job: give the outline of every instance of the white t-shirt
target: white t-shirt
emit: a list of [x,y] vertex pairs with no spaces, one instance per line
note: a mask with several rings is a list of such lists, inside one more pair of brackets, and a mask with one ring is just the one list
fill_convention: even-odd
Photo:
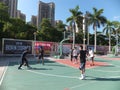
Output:
[[93,51],[91,50],[89,50],[89,53],[90,57],[93,57],[94,55]]
[[75,48],[73,51],[73,56],[77,56],[77,50]]

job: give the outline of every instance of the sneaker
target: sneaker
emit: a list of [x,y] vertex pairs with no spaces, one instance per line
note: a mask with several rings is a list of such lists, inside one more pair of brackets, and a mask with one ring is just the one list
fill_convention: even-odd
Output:
[[80,80],[84,80],[86,78],[84,77],[79,77]]
[[18,67],[18,69],[23,69],[20,67]]
[[85,79],[85,75],[81,74],[81,77],[79,77],[80,80],[84,80]]

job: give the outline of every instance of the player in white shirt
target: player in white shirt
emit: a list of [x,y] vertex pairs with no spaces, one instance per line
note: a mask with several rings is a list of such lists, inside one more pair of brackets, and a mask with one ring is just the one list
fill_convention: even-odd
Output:
[[89,53],[88,51],[91,62],[92,61],[90,65],[93,66],[94,66],[94,53],[92,49],[90,47],[89,49]]
[[73,63],[76,64],[78,63],[77,56],[78,58],[78,54],[76,46],[73,50]]

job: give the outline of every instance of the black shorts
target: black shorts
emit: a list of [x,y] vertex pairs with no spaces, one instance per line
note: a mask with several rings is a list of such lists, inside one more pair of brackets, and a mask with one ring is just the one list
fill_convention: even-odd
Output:
[[82,62],[80,65],[79,69],[81,70],[85,69],[85,62]]
[[41,55],[43,54],[39,55],[38,59],[43,59],[43,55]]
[[77,59],[77,56],[73,56],[74,59]]

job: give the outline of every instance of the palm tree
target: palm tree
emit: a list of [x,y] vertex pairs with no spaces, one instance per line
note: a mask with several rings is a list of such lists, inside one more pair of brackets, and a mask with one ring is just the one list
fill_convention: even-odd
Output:
[[113,28],[113,23],[109,21],[107,21],[107,23],[105,27],[103,29],[103,33],[104,31],[106,35],[109,36],[109,52],[111,52],[111,35],[115,30],[114,26]]
[[73,31],[73,49],[75,45],[74,46],[75,42],[75,34],[76,30],[75,26],[77,23],[78,27],[83,24],[82,23],[81,21],[83,17],[82,16],[82,12],[81,11],[77,11],[79,10],[79,6],[76,6],[75,9],[70,9],[69,11],[71,12],[72,16],[66,19],[68,20],[65,21],[70,22],[70,24],[73,28],[72,27]]
[[114,26],[115,28],[115,32],[114,33],[116,37],[116,48],[115,55],[119,55],[118,54],[117,48],[118,50],[118,45],[119,41],[117,40],[119,40],[118,36],[119,38],[120,28],[120,22],[116,21],[113,21]]
[[101,32],[97,31],[97,44],[100,45],[106,45],[107,43],[106,39],[106,35],[105,35]]
[[101,24],[102,25],[104,26],[104,24],[105,24],[107,20],[106,17],[102,16],[101,14],[103,13],[103,9],[98,10],[95,8],[93,8],[93,14],[89,13],[88,12],[89,21],[88,21],[90,25],[93,25],[94,35],[95,35],[94,40],[94,52],[96,52],[96,44],[97,46],[96,41],[97,41],[96,39],[97,33],[96,35],[97,30],[97,26],[99,29]]
[[114,21],[112,22],[116,31],[114,33],[115,35],[117,30],[118,34],[120,34],[120,22],[118,21]]
[[88,15],[89,13],[90,12],[86,11],[85,18],[85,24],[86,22],[85,26],[86,25],[87,37],[87,45],[89,45],[89,26],[90,26],[88,21],[89,19]]

